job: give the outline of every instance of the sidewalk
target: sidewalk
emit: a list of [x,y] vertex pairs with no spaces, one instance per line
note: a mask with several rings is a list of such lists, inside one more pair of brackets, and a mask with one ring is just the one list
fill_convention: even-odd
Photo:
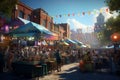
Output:
[[105,71],[99,72],[88,72],[84,73],[80,72],[80,70],[78,66],[78,63],[71,63],[73,64],[68,64],[63,66],[62,69],[62,71],[60,72],[56,72],[52,74],[46,76],[42,78],[39,78],[39,80],[120,80],[120,77],[117,75],[111,74]]
[[[62,71],[60,72],[56,72],[58,71],[51,73],[53,74],[49,74],[43,77],[40,77],[39,80],[60,80],[62,79],[58,76],[61,74],[65,73],[66,71],[67,70],[71,68],[76,66],[78,64],[76,63],[72,63],[74,64],[70,64],[64,65],[62,67]],[[7,74],[5,71],[4,73],[0,73],[0,80],[37,80],[35,79],[28,79],[21,77],[15,75],[15,74],[7,72]],[[36,79],[38,80],[38,78]]]
[[51,73],[53,74],[50,74],[42,78],[39,78],[39,80],[64,80],[62,77],[61,79],[59,75],[66,73],[67,73],[67,71],[71,68],[79,66],[78,65],[78,63],[71,63],[73,64],[69,64],[63,65],[61,69],[63,70],[60,72],[56,72],[58,71]]
[[63,65],[62,67],[62,71],[60,72],[56,72],[58,71],[51,73],[53,74],[49,74],[43,77],[38,78],[34,79],[26,79],[22,77],[15,76],[14,74],[10,73],[5,73],[1,74],[0,72],[0,80],[120,80],[120,77],[118,75],[114,75],[109,73],[103,72],[90,72],[84,73],[80,72],[78,65],[78,63],[73,63],[71,64]]

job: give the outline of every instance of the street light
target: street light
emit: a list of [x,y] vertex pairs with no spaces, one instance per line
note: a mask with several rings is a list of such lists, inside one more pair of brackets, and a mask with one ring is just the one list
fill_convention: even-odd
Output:
[[120,34],[118,33],[113,33],[111,36],[111,40],[113,41],[114,45],[114,53],[117,53],[118,47],[119,49],[119,44],[118,43],[120,40]]

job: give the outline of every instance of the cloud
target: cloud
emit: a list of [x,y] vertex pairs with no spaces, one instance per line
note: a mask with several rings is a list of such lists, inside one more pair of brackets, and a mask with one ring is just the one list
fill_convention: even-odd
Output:
[[94,21],[93,25],[87,25],[83,24],[79,21],[77,19],[71,18],[67,19],[67,23],[70,25],[70,29],[73,30],[77,31],[75,30],[80,29],[82,29],[82,32],[85,33],[89,33],[94,31],[94,23],[96,23],[96,19],[101,12],[104,16],[105,17],[105,21],[107,21],[107,19],[109,19],[111,17],[117,18],[115,17],[119,14],[117,12],[113,12],[113,14],[110,13],[110,11],[106,12],[106,9],[110,10],[107,8],[109,7],[103,7],[99,9],[94,9],[91,14],[93,15],[93,21],[94,19],[93,23]]
[[83,34],[84,33],[88,33],[93,32],[93,27],[88,25],[83,24],[78,21],[75,19],[67,19],[67,23],[70,25],[70,29],[73,30],[82,29]]

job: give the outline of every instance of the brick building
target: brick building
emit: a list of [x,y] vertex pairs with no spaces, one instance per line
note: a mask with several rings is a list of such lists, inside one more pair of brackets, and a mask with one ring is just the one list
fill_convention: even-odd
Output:
[[65,31],[63,35],[64,36],[63,40],[64,39],[70,38],[70,25],[66,23],[61,23],[63,24],[57,24],[60,25],[63,29]]
[[65,31],[62,26],[58,25],[59,24],[54,24],[54,31],[52,31],[58,35],[58,39],[60,40],[64,39],[64,35]]
[[[15,7],[14,11],[13,9],[12,19],[14,19],[18,17],[22,17],[21,18],[29,20],[39,24],[45,27],[51,31],[58,35],[59,38],[57,39],[60,39],[65,38],[63,39],[67,38],[70,38],[70,28],[68,24],[67,23],[63,24],[59,24],[55,26],[54,27],[53,18],[52,17],[48,15],[48,13],[44,10],[40,8],[36,9],[32,9],[32,8],[28,6],[23,3],[19,2]],[[57,29],[58,26],[58,31]]]
[[37,23],[42,25],[51,31],[53,31],[54,27],[53,20],[52,16],[51,18],[46,11],[40,8],[36,9],[35,9],[32,11],[31,18],[33,22]]
[[14,18],[20,17],[24,19],[31,20],[31,14],[33,9],[26,5],[20,2],[15,6],[15,9],[13,10],[12,19],[16,19]]

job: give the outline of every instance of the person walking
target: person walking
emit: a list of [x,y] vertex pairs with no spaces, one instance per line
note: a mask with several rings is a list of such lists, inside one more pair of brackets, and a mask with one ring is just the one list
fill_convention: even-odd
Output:
[[61,61],[62,63],[61,58],[60,51],[58,49],[55,53],[55,55],[57,66],[57,70],[58,72],[61,71]]

